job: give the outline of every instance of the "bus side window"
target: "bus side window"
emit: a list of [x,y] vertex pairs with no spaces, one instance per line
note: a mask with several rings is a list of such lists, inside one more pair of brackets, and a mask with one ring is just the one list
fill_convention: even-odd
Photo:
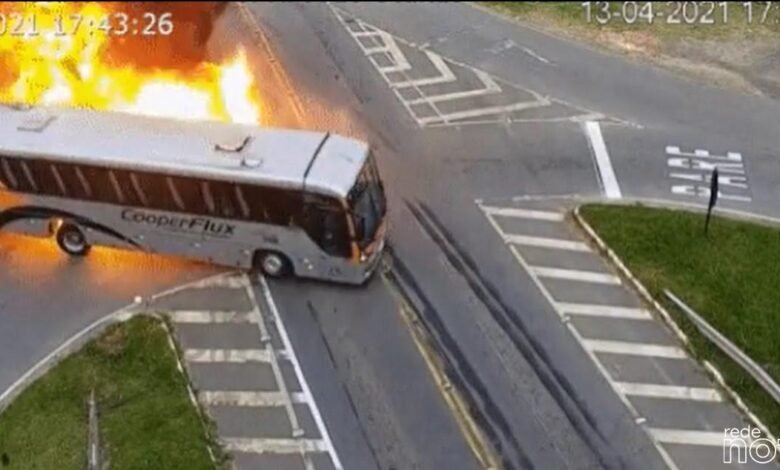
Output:
[[114,203],[122,203],[112,183],[109,170],[97,167],[82,167],[81,170],[92,191],[92,200],[97,202]]
[[15,175],[12,171],[9,163],[7,158],[0,158],[0,182],[6,187],[10,189],[16,189],[18,186],[18,182]]
[[295,225],[300,223],[303,207],[303,200],[300,194],[292,190],[277,188],[266,188],[266,205],[271,223],[282,225]]
[[34,160],[29,162],[28,163],[32,175],[39,187],[40,193],[50,195],[59,196],[61,193],[57,182],[51,170],[51,162],[40,160]]
[[153,209],[174,211],[178,210],[175,198],[171,193],[170,188],[166,180],[166,176],[158,174],[137,172],[135,173],[139,188],[145,197],[148,207]]
[[131,173],[123,170],[111,170],[121,193],[124,199],[123,204],[141,207],[145,205],[134,184],[133,179],[137,182],[137,178],[131,178]]
[[66,190],[68,196],[79,199],[91,199],[91,188],[85,179],[83,174],[77,165],[66,164],[58,164],[57,168]]
[[236,198],[236,194],[231,184],[226,182],[213,181],[209,183],[210,191],[214,202],[216,215],[227,218],[236,218],[240,217],[239,210],[239,204]]
[[268,195],[265,187],[255,185],[240,185],[241,193],[244,197],[249,209],[249,218],[255,222],[264,223],[270,223],[269,215],[266,207],[268,203]]
[[201,182],[192,178],[180,177],[170,177],[171,184],[175,189],[183,206],[182,210],[188,213],[203,215],[209,213],[204,196],[201,190]]
[[[16,158],[4,157],[3,172],[9,183],[9,188],[22,192],[34,192],[38,189],[32,180],[31,182],[29,164],[26,160]],[[25,173],[25,166],[27,170]]]

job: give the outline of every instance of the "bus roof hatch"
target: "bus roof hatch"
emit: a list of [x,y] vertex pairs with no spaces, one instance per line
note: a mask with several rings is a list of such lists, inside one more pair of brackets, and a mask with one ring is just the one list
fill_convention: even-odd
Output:
[[36,113],[31,115],[19,124],[17,128],[19,131],[36,132],[40,133],[46,129],[50,123],[56,119],[56,116],[43,113]]
[[214,149],[217,151],[232,153],[240,153],[250,141],[250,135],[243,135],[241,136],[221,136],[218,141],[214,143]]

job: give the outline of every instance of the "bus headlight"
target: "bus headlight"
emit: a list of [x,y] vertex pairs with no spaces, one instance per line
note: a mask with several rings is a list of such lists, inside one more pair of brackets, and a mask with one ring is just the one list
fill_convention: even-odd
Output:
[[359,258],[361,263],[363,263],[367,261],[368,260],[368,256],[364,253],[361,253],[360,258]]

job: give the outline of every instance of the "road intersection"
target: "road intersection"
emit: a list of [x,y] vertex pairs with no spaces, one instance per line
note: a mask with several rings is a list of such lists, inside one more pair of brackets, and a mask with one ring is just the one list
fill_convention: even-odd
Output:
[[[691,470],[721,468],[714,436],[725,426],[739,426],[743,421],[664,329],[562,218],[572,200],[559,197],[532,202],[519,196],[612,196],[635,197],[706,203],[708,170],[720,164],[724,207],[780,217],[780,169],[777,158],[780,104],[686,82],[660,71],[523,28],[466,5],[341,3],[337,4],[247,4],[273,50],[265,50],[249,32],[233,33],[248,47],[277,125],[326,129],[366,138],[375,143],[392,201],[391,255],[388,268],[398,273],[415,302],[416,321],[425,331],[451,383],[442,383],[420,353],[386,277],[379,275],[363,291],[296,281],[254,285],[235,281],[243,300],[230,293],[184,295],[180,305],[167,304],[196,387],[224,436],[233,437],[237,468],[261,468],[268,449],[258,439],[288,439],[310,447],[281,447],[289,468],[486,468],[447,395],[447,386],[458,389],[488,444],[506,468],[626,468]],[[32,260],[48,250],[41,242],[3,238],[0,298],[1,390],[52,349],[97,317],[141,296],[215,272],[211,268],[138,255],[97,263],[67,263],[53,253],[27,275]],[[264,344],[260,324],[277,314],[289,333],[273,330]],[[235,411],[236,405],[249,405],[253,412]],[[52,295],[35,295],[42,284]]]

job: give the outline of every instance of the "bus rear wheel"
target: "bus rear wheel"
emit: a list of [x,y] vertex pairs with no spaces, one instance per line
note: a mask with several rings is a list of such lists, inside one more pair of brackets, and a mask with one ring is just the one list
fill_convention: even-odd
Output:
[[259,269],[264,274],[270,277],[277,278],[282,278],[291,274],[291,265],[288,259],[280,253],[272,251],[261,251],[256,253],[253,264],[255,269]]
[[57,243],[61,250],[71,256],[84,256],[90,251],[90,246],[81,230],[76,226],[71,224],[65,223],[58,229],[56,236]]

